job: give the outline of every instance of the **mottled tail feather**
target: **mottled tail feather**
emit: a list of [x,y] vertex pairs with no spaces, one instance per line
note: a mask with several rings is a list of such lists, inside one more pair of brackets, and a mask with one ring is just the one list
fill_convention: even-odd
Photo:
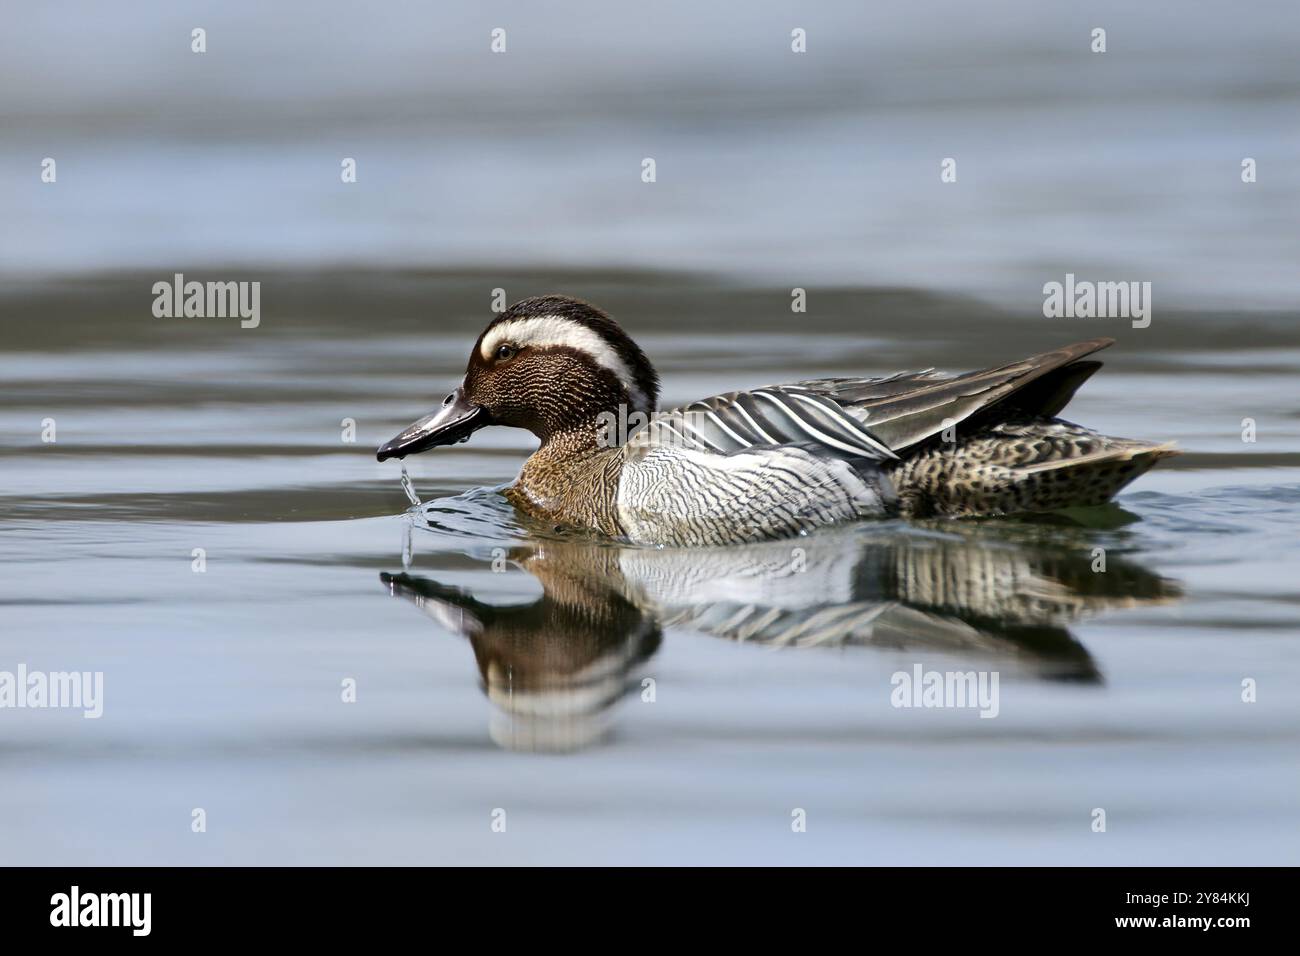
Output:
[[892,474],[902,512],[911,516],[977,516],[1050,511],[1103,504],[1162,459],[1180,453],[1171,442],[1161,444],[1103,436],[1063,421],[1000,425],[961,443],[925,451],[901,464]]
[[1140,460],[1145,462],[1144,472],[1162,458],[1182,454],[1173,441],[1157,444],[1131,440],[1111,439],[1116,443],[1114,447],[1078,457],[1023,466],[1020,470],[1029,473],[1068,469],[1073,473],[1081,473],[1091,466],[1112,465],[1116,463]]
[[1027,466],[1019,470],[1023,475],[1019,482],[1026,486],[1027,496],[1019,510],[1035,512],[1103,504],[1162,459],[1181,453],[1171,443],[1155,444],[1135,442],[1131,445],[1113,448],[1082,457]]

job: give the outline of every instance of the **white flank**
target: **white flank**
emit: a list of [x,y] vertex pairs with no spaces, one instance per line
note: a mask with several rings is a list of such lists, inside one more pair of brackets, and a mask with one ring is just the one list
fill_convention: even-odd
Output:
[[484,360],[490,361],[499,346],[505,344],[543,348],[550,346],[564,346],[579,350],[590,356],[597,364],[613,373],[628,391],[632,410],[651,411],[646,396],[636,384],[630,368],[618,353],[598,334],[582,324],[560,316],[539,316],[502,322],[491,330],[482,342],[481,353]]

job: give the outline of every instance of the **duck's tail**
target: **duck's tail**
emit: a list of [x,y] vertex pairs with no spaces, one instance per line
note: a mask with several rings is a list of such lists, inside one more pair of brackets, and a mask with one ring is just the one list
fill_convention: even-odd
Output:
[[1106,436],[1058,419],[1039,419],[991,425],[972,435],[928,447],[896,465],[890,473],[904,514],[915,517],[934,515],[973,516],[1052,511],[1104,503],[1163,458],[1180,453],[1171,443],[1156,443]]

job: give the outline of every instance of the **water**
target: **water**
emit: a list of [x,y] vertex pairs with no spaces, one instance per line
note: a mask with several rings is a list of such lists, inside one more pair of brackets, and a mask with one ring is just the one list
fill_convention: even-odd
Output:
[[[243,331],[237,321],[153,319],[144,275],[12,288],[0,301],[9,346],[0,369],[0,669],[104,671],[103,718],[58,710],[0,710],[0,863],[575,863],[620,862],[1296,863],[1300,856],[1300,704],[1292,690],[1300,676],[1300,401],[1293,381],[1300,345],[1295,313],[1159,313],[1146,331],[1114,322],[1056,321],[932,295],[846,289],[816,293],[800,329],[789,327],[788,291],[684,276],[580,271],[481,276],[471,273],[265,273],[263,325]],[[988,364],[1098,333],[1120,337],[1069,415],[1115,434],[1178,441],[1187,452],[1131,485],[1115,506],[1044,521],[881,523],[719,552],[630,549],[528,526],[493,490],[511,481],[532,439],[496,428],[405,463],[375,463],[372,449],[439,401],[460,370],[498,282],[522,293],[564,289],[610,306],[661,367],[666,402],[799,377]],[[915,668],[998,672],[998,712],[891,707],[892,677]],[[807,833],[791,833],[794,809],[807,811]],[[42,420],[55,420],[57,443],[41,443]],[[193,809],[206,811],[207,833],[191,832]],[[1257,682],[1257,703],[1242,702],[1242,680]],[[1255,419],[1257,442],[1242,442],[1242,419]],[[1094,808],[1106,810],[1106,833],[1091,832]],[[495,809],[506,811],[506,833],[491,831]]]
[[[395,1],[363,15],[341,0],[116,5],[77,0],[57,5],[18,4],[0,41],[0,276],[138,268],[239,280],[266,266],[569,266],[709,270],[787,285],[906,286],[985,296],[1016,308],[1039,308],[1043,284],[1071,273],[1093,280],[1151,281],[1159,307],[1294,307],[1300,197],[1300,62],[1294,54],[1300,14],[1291,0],[1256,0],[1245,15],[1236,4],[1094,0],[1086,10],[1025,0],[980,5],[944,0],[879,9],[850,0],[795,7],[781,0],[661,0],[650,18],[638,8],[571,0],[546,4]],[[508,53],[488,52],[490,29],[508,30]],[[190,30],[208,30],[208,53],[190,53]],[[58,184],[40,182],[42,158],[58,161]],[[1108,29],[1107,53],[1090,52],[1092,28]],[[791,28],[806,29],[808,53],[790,52]],[[357,160],[357,183],[340,183],[342,158]],[[957,182],[939,182],[942,159],[956,159]],[[1241,182],[1243,158],[1258,162],[1257,182]],[[640,181],[644,158],[657,161],[655,183]]]
[[[865,862],[1297,863],[1300,457],[1295,209],[1300,207],[1300,67],[1295,3],[1092,2],[1085,16],[1063,4],[945,0],[888,9],[839,0],[800,10],[777,0],[626,5],[396,2],[363,11],[335,1],[68,3],[7,10],[0,67],[0,669],[104,671],[104,717],[53,710],[0,710],[0,863]],[[439,401],[460,372],[496,287],[512,298],[559,290],[592,299],[620,317],[662,369],[667,403],[811,375],[986,366],[1097,334],[1121,339],[1070,409],[1074,418],[1117,435],[1178,441],[1185,450],[1103,509],[1051,522],[885,523],[724,553],[639,551],[561,536],[522,523],[497,495],[529,450],[528,437],[494,429],[399,466],[374,462],[372,449]],[[153,318],[151,286],[179,272],[197,280],[262,281],[262,324]],[[1042,287],[1065,277],[1152,282],[1154,323],[1043,319]],[[892,708],[892,676],[916,667],[998,672],[999,713]],[[807,288],[810,312],[791,325],[791,288]],[[509,30],[508,55],[487,52],[495,26]],[[1108,29],[1108,52],[1088,51],[1093,27]],[[794,26],[807,29],[808,54],[789,52]],[[196,25],[208,29],[208,53],[189,52]],[[357,183],[340,182],[342,158],[357,159]],[[957,183],[938,180],[945,157],[957,159]],[[1241,182],[1243,158],[1258,161],[1258,181]],[[657,182],[640,181],[644,157],[657,160]],[[807,833],[790,832],[794,808],[807,811]]]

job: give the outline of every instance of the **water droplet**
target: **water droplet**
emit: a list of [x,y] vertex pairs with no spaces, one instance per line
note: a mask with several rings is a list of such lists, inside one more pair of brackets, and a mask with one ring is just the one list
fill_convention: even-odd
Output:
[[407,472],[404,463],[401,467],[401,485],[413,507],[419,507],[422,503],[415,491],[413,484]]

